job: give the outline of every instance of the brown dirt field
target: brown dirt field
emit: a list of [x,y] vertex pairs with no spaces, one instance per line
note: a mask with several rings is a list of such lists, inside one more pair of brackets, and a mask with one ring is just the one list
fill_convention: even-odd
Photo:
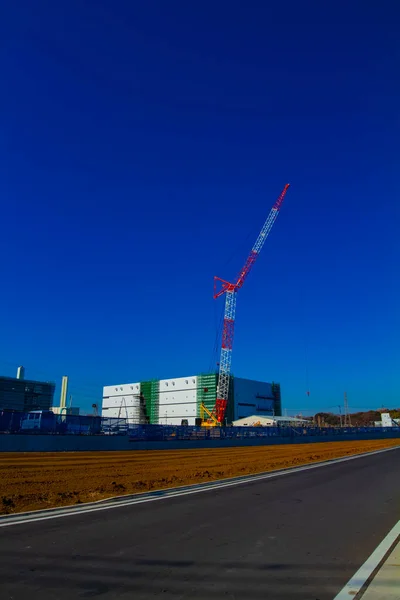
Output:
[[166,451],[89,452],[61,453],[0,453],[0,514],[6,514],[88,502],[115,496],[165,488],[278,469],[400,445],[400,440],[374,440],[273,446],[245,447],[222,449],[197,449]]

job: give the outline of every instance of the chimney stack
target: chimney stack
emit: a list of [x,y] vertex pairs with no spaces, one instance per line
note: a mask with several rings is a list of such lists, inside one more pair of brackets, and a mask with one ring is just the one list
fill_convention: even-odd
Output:
[[63,376],[62,379],[61,393],[60,400],[60,408],[64,408],[66,407],[66,403],[68,387],[68,376]]
[[19,366],[17,370],[17,379],[24,380],[25,373],[25,369],[24,366]]

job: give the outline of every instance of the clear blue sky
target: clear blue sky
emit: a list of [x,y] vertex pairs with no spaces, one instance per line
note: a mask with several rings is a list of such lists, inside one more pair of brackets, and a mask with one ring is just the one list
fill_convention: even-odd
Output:
[[213,276],[233,277],[241,266],[273,202],[286,182],[292,183],[282,211],[251,275],[239,294],[233,370],[237,376],[281,382],[284,407],[301,412],[338,407],[346,389],[352,409],[400,405],[399,381],[400,221],[399,201],[400,65],[400,6],[392,1],[283,2],[94,0],[24,1],[7,1],[2,9],[0,176],[1,217],[0,373],[13,374],[18,363],[26,366],[27,376],[55,380],[68,373],[75,403],[87,408],[101,397],[102,385],[178,376],[209,370],[215,362],[215,328],[224,302],[212,300]]

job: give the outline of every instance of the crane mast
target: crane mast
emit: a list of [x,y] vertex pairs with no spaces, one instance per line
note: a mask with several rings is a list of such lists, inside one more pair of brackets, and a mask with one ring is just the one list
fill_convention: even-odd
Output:
[[[219,367],[219,372],[216,403],[214,409],[215,417],[219,424],[223,423],[225,416],[228,400],[231,369],[232,353],[236,307],[236,295],[238,290],[242,287],[260,252],[268,236],[277,217],[287,191],[290,184],[286,184],[280,195],[271,210],[264,224],[248,257],[235,282],[228,282],[218,277],[214,277],[214,300],[225,293],[225,305],[221,347]],[[221,284],[220,289],[217,291],[217,281]]]

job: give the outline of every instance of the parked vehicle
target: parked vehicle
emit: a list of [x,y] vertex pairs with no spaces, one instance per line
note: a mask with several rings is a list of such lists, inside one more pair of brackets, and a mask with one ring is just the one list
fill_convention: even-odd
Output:
[[34,431],[55,432],[57,423],[56,419],[56,415],[50,411],[46,411],[39,410],[35,411],[32,411],[24,415],[21,420],[21,431]]

